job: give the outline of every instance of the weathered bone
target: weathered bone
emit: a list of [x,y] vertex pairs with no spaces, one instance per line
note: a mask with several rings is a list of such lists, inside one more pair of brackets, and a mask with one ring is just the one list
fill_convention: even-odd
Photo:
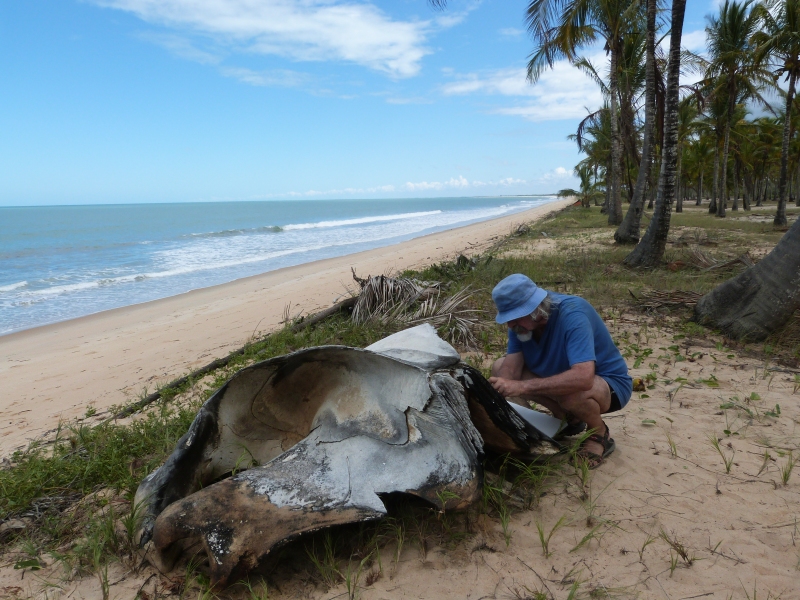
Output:
[[[135,501],[145,509],[139,533],[142,545],[153,539],[152,561],[165,570],[171,569],[182,539],[200,539],[209,557],[212,583],[221,587],[253,566],[272,549],[304,533],[338,524],[381,518],[387,512],[380,496],[396,492],[415,495],[444,508],[463,508],[480,496],[483,474],[481,464],[484,450],[527,454],[539,447],[543,437],[524,423],[477,371],[460,363],[457,352],[436,336],[431,326],[421,326],[385,339],[366,350],[335,346],[313,348],[259,363],[238,372],[204,404],[189,430],[165,464],[142,481]],[[217,481],[241,467],[244,458],[261,465]]]

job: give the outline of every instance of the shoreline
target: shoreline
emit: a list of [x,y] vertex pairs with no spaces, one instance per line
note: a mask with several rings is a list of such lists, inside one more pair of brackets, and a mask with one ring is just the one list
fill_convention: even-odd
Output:
[[140,394],[242,346],[248,339],[280,327],[286,305],[291,305],[291,314],[310,314],[329,307],[352,287],[351,266],[362,276],[423,267],[461,254],[479,254],[498,239],[509,234],[513,224],[540,219],[573,203],[569,198],[494,219],[430,234],[388,246],[280,269],[173,296],[109,310],[0,336],[0,352],[7,358],[0,366],[0,375],[6,383],[6,400],[0,407],[0,456],[5,456],[58,425],[59,420],[69,420],[82,416],[90,405],[100,413],[113,405],[124,404]]

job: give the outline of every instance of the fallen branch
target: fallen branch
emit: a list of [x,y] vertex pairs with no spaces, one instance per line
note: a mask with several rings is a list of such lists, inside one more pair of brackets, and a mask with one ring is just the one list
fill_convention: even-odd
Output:
[[[694,306],[703,294],[691,291],[673,290],[675,291],[649,290],[643,290],[638,299],[640,302],[640,307],[646,310],[654,310],[663,307]],[[629,289],[632,296],[636,297]]]

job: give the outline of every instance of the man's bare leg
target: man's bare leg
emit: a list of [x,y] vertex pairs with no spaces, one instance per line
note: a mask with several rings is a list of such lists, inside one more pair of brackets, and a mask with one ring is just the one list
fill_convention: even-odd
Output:
[[[563,409],[587,423],[587,427],[602,437],[606,434],[607,429],[602,419],[602,415],[610,410],[611,400],[611,393],[609,385],[602,377],[595,375],[593,386],[590,390],[558,398],[557,400]],[[604,448],[600,443],[587,439],[583,446],[586,451],[602,456]]]

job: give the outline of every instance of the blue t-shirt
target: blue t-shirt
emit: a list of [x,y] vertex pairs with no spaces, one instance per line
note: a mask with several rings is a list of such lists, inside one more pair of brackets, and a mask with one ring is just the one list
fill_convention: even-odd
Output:
[[520,342],[512,330],[508,331],[508,355],[523,352],[525,365],[534,374],[540,377],[548,377],[565,372],[575,364],[590,361],[595,361],[595,374],[604,378],[615,392],[622,406],[626,405],[632,395],[632,379],[629,375],[627,365],[614,343],[606,326],[594,308],[583,298],[549,292],[552,304],[550,317],[539,341]]

